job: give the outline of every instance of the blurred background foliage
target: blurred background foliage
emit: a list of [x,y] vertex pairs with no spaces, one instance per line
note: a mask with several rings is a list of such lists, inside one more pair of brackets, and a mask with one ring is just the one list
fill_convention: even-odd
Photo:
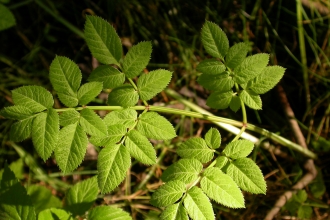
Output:
[[[34,84],[43,86],[52,92],[48,76],[49,65],[56,55],[66,56],[78,64],[82,71],[84,81],[96,65],[82,36],[86,13],[99,16],[110,22],[115,28],[123,43],[125,52],[133,45],[141,41],[152,41],[153,51],[148,70],[164,68],[175,72],[170,87],[183,95],[190,100],[220,116],[241,120],[241,114],[230,111],[212,111],[204,103],[209,93],[196,83],[199,74],[195,69],[198,63],[207,57],[200,42],[200,30],[206,19],[215,22],[226,32],[231,45],[243,41],[250,45],[249,55],[262,52],[271,54],[270,64],[286,67],[286,72],[279,85],[284,88],[290,104],[300,125],[310,149],[319,154],[319,160],[315,162],[319,170],[319,175],[311,185],[305,188],[308,196],[302,201],[288,203],[288,207],[283,208],[279,218],[289,215],[297,216],[301,206],[307,206],[312,210],[309,216],[318,219],[329,218],[330,152],[329,130],[330,118],[330,70],[329,66],[330,44],[330,2],[326,0],[240,0],[194,0],[190,1],[176,0],[86,0],[74,1],[58,0],[0,0],[0,12],[4,6],[11,11],[14,17],[14,21],[0,13],[0,93],[0,107],[11,105],[11,90],[20,86]],[[33,183],[44,185],[53,190],[53,194],[62,198],[65,191],[70,185],[95,173],[96,165],[95,157],[87,158],[81,167],[76,172],[64,177],[60,174],[55,162],[51,159],[44,162],[37,158],[30,140],[15,144],[9,141],[8,134],[12,121],[0,120],[0,163],[2,168],[5,161],[9,163],[14,162],[13,168],[26,185]],[[262,149],[258,149],[253,156],[263,171],[268,184],[267,196],[246,194],[246,209],[232,210],[215,204],[216,219],[261,219],[274,204],[278,196],[297,182],[304,172],[302,167],[303,159],[300,155],[282,148],[287,153],[285,157],[277,157]],[[163,169],[177,159],[169,146],[174,146],[191,135],[200,135],[205,133],[202,128],[211,127],[209,123],[198,120],[172,117],[182,137],[172,143],[155,143],[160,152],[168,148],[170,153],[163,157],[160,165],[155,168],[148,168],[135,163],[132,169],[131,187],[138,185],[148,172],[153,176],[147,185],[151,191],[160,184],[159,177]],[[263,96],[263,111],[248,110],[248,121],[295,141],[279,101],[277,88]],[[100,196],[100,203],[112,204],[116,199],[138,219],[150,219],[158,211],[142,199],[127,202],[120,197],[123,193],[119,188],[110,200],[107,196]],[[154,103],[178,104],[163,93],[154,99]],[[232,135],[220,130],[225,142]],[[5,27],[4,22],[15,22]],[[96,102],[103,103],[101,96]]]

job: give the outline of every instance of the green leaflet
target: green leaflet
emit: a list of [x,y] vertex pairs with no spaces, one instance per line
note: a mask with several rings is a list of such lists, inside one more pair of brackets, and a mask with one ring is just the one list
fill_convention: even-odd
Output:
[[132,86],[128,84],[124,84],[124,85],[117,87],[111,91],[108,97],[108,104],[114,106],[130,107],[135,105],[138,101],[139,97],[138,93]]
[[207,73],[203,73],[198,79],[198,83],[202,85],[203,87],[207,89],[216,91],[220,93],[226,92],[230,90],[231,90],[234,85],[234,81],[232,77],[233,76],[230,76],[228,72],[227,73],[226,71],[219,74]]
[[89,212],[88,217],[89,220],[104,220],[108,219],[115,220],[132,220],[132,219],[128,213],[119,208],[117,208],[110,206],[98,206],[94,208]]
[[47,109],[52,107],[54,103],[53,97],[51,93],[49,92],[44,88],[40,86],[23,86],[16,89],[12,90],[12,98],[15,105],[18,105],[23,106],[28,108],[33,112],[39,112]]
[[247,87],[257,94],[263,94],[267,92],[275,86],[280,80],[283,76],[286,69],[280,66],[271,66],[264,68],[261,74],[260,74],[249,82]]
[[230,103],[230,105],[229,106],[232,111],[236,112],[240,109],[241,105],[241,101],[239,97],[235,95],[234,95],[231,100]]
[[97,162],[98,178],[98,184],[99,188],[103,194],[108,193],[115,189],[124,179],[126,175],[126,173],[129,168],[131,164],[131,159],[128,151],[125,146],[121,145],[115,145],[111,146],[108,146],[101,150],[99,154]]
[[8,119],[17,120],[23,120],[33,115],[33,111],[29,108],[24,106],[19,105],[16,105],[12,106],[6,107],[0,110],[0,115]]
[[135,45],[131,48],[130,48],[123,61],[123,71],[125,74],[127,78],[132,78],[138,76],[148,64],[151,56],[152,48],[151,42],[141,42],[136,45]]
[[196,159],[180,159],[179,161],[173,164],[166,169],[163,173],[161,177],[161,179],[165,182],[171,181],[174,180],[179,180],[187,184],[188,184],[194,181],[198,178],[199,173],[202,171],[203,167],[202,163]]
[[80,105],[85,105],[92,101],[98,95],[99,95],[102,90],[103,86],[104,85],[100,82],[90,82],[81,86],[78,91],[77,96]]
[[123,110],[119,110],[113,111],[109,113],[105,116],[103,120],[104,122],[107,126],[111,125],[120,124],[124,125],[127,128],[131,128],[135,124],[137,117],[137,113],[135,110],[131,109],[121,109]]
[[200,62],[197,67],[196,70],[200,72],[205,73],[212,75],[215,75],[223,73],[226,69],[226,66],[221,62],[217,59],[215,58],[211,58],[213,59],[207,59]]
[[4,164],[4,170],[0,184],[0,218],[5,220],[9,219],[20,220],[36,220],[35,210],[32,203],[31,198],[27,194],[26,190],[17,179],[12,171],[8,167],[7,163]]
[[168,85],[170,81],[172,76],[172,72],[166,70],[160,69],[158,70],[151,71],[148,73],[142,74],[139,78],[137,82],[138,91],[141,99],[145,101],[146,101],[152,98],[164,89]]
[[259,193],[266,194],[266,183],[260,169],[259,168],[255,163],[255,162],[248,158],[239,158],[231,163],[228,167],[227,169],[227,173],[237,184],[242,190],[248,191],[248,192],[257,194]]
[[14,141],[15,142],[19,142],[24,140],[30,137],[32,129],[32,123],[34,119],[38,114],[37,114],[23,120],[21,120],[12,124],[10,131],[10,140]]
[[207,20],[202,28],[201,37],[202,43],[207,53],[214,57],[222,59],[225,57],[229,48],[229,43],[228,39],[226,35],[219,26],[214,23],[208,21]]
[[218,130],[214,128],[211,128],[205,135],[205,141],[208,147],[213,148],[211,149],[216,149],[220,147],[221,141],[221,136]]
[[223,173],[220,169],[213,167],[208,168],[203,172],[204,176],[201,181],[201,186],[202,190],[206,193],[208,197],[225,206],[232,208],[245,208],[244,202],[244,198],[242,193],[234,181],[227,175]]
[[210,149],[207,145],[204,139],[198,137],[194,137],[189,139],[180,145],[176,151],[178,155],[184,158],[193,158],[198,160],[203,163],[207,163],[208,162],[213,158],[214,154],[214,150]]
[[125,145],[132,156],[142,163],[144,164],[151,165],[156,163],[156,154],[155,150],[152,145],[146,137],[136,130],[132,130],[127,133],[127,137],[125,141]]
[[237,83],[242,84],[243,84],[247,82],[260,74],[263,69],[267,66],[269,59],[269,54],[260,53],[255,55],[249,56],[242,61],[240,65],[235,68],[235,74],[234,79]]
[[223,151],[224,154],[228,157],[235,159],[247,157],[252,151],[254,147],[254,143],[248,140],[243,140],[241,139],[236,141],[231,142],[227,145]]
[[60,114],[59,118],[59,122],[61,126],[66,126],[72,124],[73,124],[79,121],[80,115],[80,113],[78,111],[74,110],[67,110],[69,111],[65,111]]
[[71,214],[62,209],[55,208],[51,208],[43,211],[38,214],[38,220],[63,220],[61,219],[70,220],[74,220],[74,219],[71,215]]
[[65,203],[65,210],[71,212],[73,216],[79,215],[83,215],[84,213],[90,209],[94,202],[97,198],[98,192],[97,177],[95,176],[93,177],[83,181],[79,182],[69,189],[67,193],[66,192]]
[[225,58],[225,63],[229,68],[234,69],[244,60],[246,56],[248,51],[248,47],[245,43],[241,42],[242,43],[238,43],[229,48],[229,50]]
[[210,95],[207,99],[207,100],[206,104],[210,107],[216,109],[225,109],[228,107],[230,103],[234,93],[231,91],[227,91],[229,92],[215,92]]
[[62,128],[59,133],[57,145],[55,149],[55,158],[59,167],[63,173],[67,173],[72,171],[78,167],[81,163],[84,158],[86,152],[88,141],[87,137],[82,127],[75,123],[76,124],[71,124]]
[[259,95],[251,94],[252,93],[245,90],[244,90],[239,94],[239,98],[248,106],[253,109],[257,110],[261,110],[262,108],[262,103],[261,99]]
[[189,218],[186,210],[182,204],[181,202],[179,203],[173,204],[166,207],[165,209],[162,213],[160,217],[161,220],[189,220]]
[[47,113],[41,113],[33,120],[32,127],[32,138],[33,144],[39,156],[45,161],[50,157],[52,153],[56,146],[58,137],[59,129],[59,118],[58,114],[55,110],[51,108],[52,109],[48,109]]
[[103,88],[106,89],[112,89],[119,86],[123,84],[125,80],[125,75],[117,69],[111,66],[105,65],[101,65],[92,71],[88,79],[88,81],[102,82],[103,84]]
[[216,162],[215,167],[217,167],[221,169],[227,166],[229,161],[229,159],[225,156],[220,156],[216,158]]
[[104,64],[115,64],[119,66],[119,61],[122,56],[122,48],[121,41],[115,30],[108,22],[101,18],[97,16],[93,16],[88,15],[86,16],[85,31],[85,39],[88,46],[93,56],[100,62]]
[[52,85],[58,96],[60,100],[65,106],[70,107],[74,107],[78,105],[77,92],[80,86],[82,75],[80,70],[78,66],[73,61],[68,58],[60,56],[56,56],[52,62],[50,68],[49,77]]
[[79,123],[85,132],[91,135],[98,136],[106,136],[107,134],[107,127],[106,127],[104,122],[103,121],[93,110],[85,108],[80,113],[80,118]]
[[150,201],[151,204],[157,207],[165,207],[169,205],[174,204],[177,200],[181,198],[183,194],[186,190],[186,184],[178,180],[173,180],[175,181],[170,181],[159,187],[152,195]]
[[[8,166],[10,170],[14,173],[17,179],[24,179],[25,175],[24,177],[24,165],[23,158],[21,158],[17,160],[10,163],[9,166]],[[4,173],[4,169],[3,167],[0,171],[0,180],[2,179],[3,171]]]
[[123,136],[127,133],[127,130],[125,126],[121,124],[115,124],[117,125],[112,125],[108,126],[108,130],[107,128],[108,134],[105,136],[100,137],[98,136],[92,136],[90,139],[90,141],[93,145],[98,146],[110,146],[115,144],[121,140]]
[[2,4],[0,4],[0,31],[2,31],[16,25],[16,21],[14,16],[12,12],[5,6]]
[[137,124],[136,128],[140,133],[148,138],[159,140],[168,140],[173,138],[176,137],[176,133],[172,125],[167,119],[155,112],[148,112],[141,114],[138,120],[138,124]]
[[199,187],[194,186],[187,192],[186,197],[185,197],[183,202],[186,209],[190,217],[194,220],[208,220],[215,219],[214,213],[213,210],[212,205],[209,199],[203,192]]

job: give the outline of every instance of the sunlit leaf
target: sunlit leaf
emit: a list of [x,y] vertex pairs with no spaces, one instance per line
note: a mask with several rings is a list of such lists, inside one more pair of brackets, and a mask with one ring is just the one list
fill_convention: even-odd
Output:
[[214,154],[214,150],[210,149],[207,145],[204,139],[197,137],[193,137],[184,142],[178,147],[177,152],[178,155],[184,158],[193,158],[198,160],[203,163],[207,163],[208,162],[213,158]]
[[119,86],[123,84],[125,80],[125,75],[117,69],[111,66],[105,65],[101,65],[92,71],[88,79],[89,81],[102,82],[103,84],[103,88],[108,89],[112,89]]
[[160,187],[152,194],[150,202],[153,205],[157,207],[164,207],[173,204],[179,199],[181,198],[183,194],[186,190],[186,184],[178,180],[173,180],[175,181],[170,181],[166,183]]

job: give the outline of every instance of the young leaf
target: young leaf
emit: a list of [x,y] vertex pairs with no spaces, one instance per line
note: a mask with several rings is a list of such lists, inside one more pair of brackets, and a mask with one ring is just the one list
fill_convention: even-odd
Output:
[[215,58],[211,58],[213,59],[208,59],[201,61],[198,65],[196,69],[200,72],[209,74],[214,75],[220,74],[224,72],[226,70],[226,66],[221,62]]
[[220,93],[226,92],[232,89],[233,85],[234,87],[234,82],[231,76],[230,76],[228,72],[223,72],[219,74],[207,73],[203,73],[198,79],[198,83],[207,89],[216,91]]
[[92,16],[86,15],[85,32],[85,39],[89,49],[94,57],[100,62],[104,64],[115,64],[119,66],[119,61],[122,56],[122,48],[121,41],[115,30],[108,22],[101,18],[96,16]]
[[127,133],[127,130],[125,126],[121,124],[115,124],[117,125],[112,125],[108,126],[108,130],[107,128],[108,134],[105,136],[100,137],[98,136],[92,136],[90,139],[90,141],[93,145],[98,146],[110,146],[115,144],[120,141],[123,136]]
[[33,115],[33,111],[29,108],[24,106],[19,105],[16,105],[12,106],[6,107],[0,110],[0,115],[4,117],[5,118],[15,120],[23,120]]
[[83,159],[86,152],[88,141],[87,137],[82,127],[75,123],[62,128],[59,133],[57,145],[55,149],[55,156],[57,163],[59,167],[63,173],[67,173],[72,171],[78,167],[81,163]]
[[127,78],[132,78],[138,76],[148,64],[151,56],[152,48],[151,42],[141,42],[136,45],[135,45],[130,49],[129,50],[125,57],[123,61],[123,71],[125,74]]
[[135,124],[137,117],[137,113],[135,110],[131,109],[121,109],[123,110],[119,110],[113,111],[109,113],[105,116],[103,120],[104,122],[107,126],[112,125],[120,124],[125,126],[127,128],[131,128]]
[[44,210],[38,214],[38,220],[63,220],[61,219],[70,220],[74,220],[74,219],[71,215],[71,214],[62,209],[55,208],[52,208]]
[[247,82],[260,74],[263,69],[267,66],[269,59],[269,54],[265,54],[261,53],[255,55],[249,56],[242,61],[240,65],[235,68],[235,74],[234,79],[237,83],[242,84],[246,83]]
[[219,26],[214,23],[207,21],[206,21],[202,29],[201,35],[201,39],[204,47],[207,53],[214,57],[218,58],[223,59],[227,53],[229,47],[229,43],[228,39],[226,35]]
[[50,157],[56,146],[58,138],[59,128],[59,118],[58,114],[54,109],[50,108],[51,109],[48,109],[47,113],[41,113],[33,120],[32,127],[32,138],[33,144],[37,152],[41,158],[45,161]]
[[203,192],[199,187],[193,186],[187,193],[185,198],[183,202],[186,209],[190,217],[194,220],[206,220],[215,219],[214,213],[213,210],[212,205],[209,199]]
[[97,198],[98,192],[97,177],[95,176],[93,177],[83,181],[79,182],[69,189],[66,195],[65,199],[66,203],[64,208],[68,211],[72,213],[73,216],[79,215],[83,215],[85,212],[89,210]]
[[204,139],[198,137],[194,137],[189,139],[180,145],[177,150],[177,154],[182,157],[185,158],[193,158],[198,160],[203,163],[207,163],[208,162],[213,158],[214,154],[214,150],[210,149],[207,145]]
[[0,31],[2,31],[16,25],[16,21],[14,16],[12,12],[7,7],[2,4],[0,4]]
[[160,219],[163,220],[189,220],[189,218],[186,210],[182,204],[181,202],[167,206],[160,216]]
[[201,162],[195,159],[180,159],[179,161],[173,164],[166,169],[163,173],[161,177],[161,179],[165,182],[171,181],[174,180],[179,180],[187,184],[191,183],[192,182],[197,179],[199,174],[202,170],[203,166]]
[[203,172],[204,176],[201,181],[201,186],[202,190],[206,193],[208,197],[225,206],[232,208],[245,208],[244,202],[244,198],[242,193],[234,181],[227,175],[223,173],[220,169],[213,167],[210,168],[208,168]]
[[10,131],[10,140],[11,140],[15,142],[19,142],[24,140],[30,137],[32,129],[32,123],[34,119],[38,114],[37,114],[23,120],[21,120],[12,124]]
[[235,95],[235,96],[232,97],[231,101],[229,106],[232,111],[236,112],[240,109],[241,105],[241,101],[239,97]]
[[69,111],[65,111],[60,114],[59,118],[59,122],[61,126],[66,126],[72,124],[73,124],[79,121],[80,115],[80,113],[78,111],[74,110],[67,110]]
[[151,165],[156,163],[156,154],[155,150],[152,145],[146,137],[136,130],[132,130],[128,132],[127,137],[125,141],[125,145],[132,156],[142,163],[144,164]]
[[125,80],[125,75],[117,69],[111,66],[105,65],[101,65],[92,71],[88,79],[88,81],[101,82],[103,83],[103,88],[106,89],[112,89],[119,86],[123,84]]
[[65,106],[70,107],[74,107],[78,105],[77,92],[80,86],[82,75],[80,70],[78,66],[71,60],[65,57],[60,56],[56,56],[52,62],[50,66],[49,78],[53,87],[57,93],[60,100]]
[[77,96],[80,105],[85,105],[92,101],[97,95],[99,95],[102,90],[103,86],[104,85],[100,82],[90,82],[81,86],[78,91]]
[[236,141],[231,142],[227,145],[223,151],[224,154],[228,157],[235,159],[247,157],[252,151],[254,147],[254,143],[248,140],[243,140],[241,139]]
[[166,183],[157,189],[152,195],[150,201],[151,204],[157,207],[164,207],[173,204],[179,199],[181,198],[183,194],[186,190],[186,184],[178,180],[173,180],[175,181],[170,181]]
[[299,216],[296,216],[300,219],[312,219],[313,211],[312,207],[307,204],[305,205],[303,205],[298,208],[297,215]]
[[253,109],[257,110],[261,110],[262,108],[262,102],[260,96],[258,95],[250,94],[252,93],[245,91],[247,90],[243,90],[239,95],[239,98],[248,106]]
[[207,100],[206,104],[212,108],[217,109],[226,109],[229,105],[233,96],[234,93],[231,91],[227,91],[229,92],[215,92],[210,95],[207,99]]
[[229,159],[225,156],[220,156],[216,158],[216,162],[215,167],[217,167],[221,169],[228,165]]
[[135,105],[138,101],[139,97],[138,93],[131,85],[125,84],[124,85],[117,87],[111,91],[108,97],[108,104],[114,106],[130,107]]
[[163,90],[169,83],[171,79],[172,75],[172,72],[166,70],[158,69],[160,70],[155,70],[140,76],[137,82],[137,85],[140,97],[142,100],[146,101],[152,98],[157,94]]
[[218,130],[214,128],[211,128],[205,135],[205,141],[208,147],[215,149],[219,148],[221,143],[221,136]]
[[52,107],[54,103],[53,97],[51,93],[49,92],[44,88],[40,86],[23,86],[16,89],[12,90],[12,98],[15,105],[18,105],[23,106],[28,108],[33,112],[39,112],[47,109]]
[[125,146],[121,145],[115,145],[111,146],[108,146],[101,150],[99,154],[97,163],[98,177],[98,184],[99,188],[103,194],[111,192],[114,189],[124,180],[127,171],[131,164],[131,159],[128,151]]
[[260,169],[259,168],[255,163],[255,162],[248,158],[239,158],[231,163],[228,167],[227,169],[227,173],[237,184],[241,189],[247,191],[251,193],[260,194],[258,193],[266,194],[266,183]]
[[280,66],[271,66],[264,68],[264,69],[261,74],[260,74],[249,82],[247,87],[257,94],[263,94],[267,92],[275,86],[280,80],[283,76],[286,69]]
[[238,43],[231,47],[230,47],[228,52],[225,58],[226,62],[226,66],[227,66],[232,69],[234,69],[243,61],[246,56],[248,51],[248,47],[247,46],[245,43],[241,42],[242,43]]
[[80,112],[80,118],[79,123],[85,132],[91,135],[98,136],[102,137],[107,135],[107,127],[106,127],[104,122],[103,121],[93,110],[86,108]]
[[114,207],[110,206],[98,206],[94,208],[89,212],[88,217],[89,220],[100,220],[104,219],[104,220],[108,219],[115,220],[132,220],[132,219],[128,213],[119,208]]
[[140,133],[148,138],[159,140],[168,140],[173,138],[177,135],[172,125],[167,119],[155,112],[147,112],[142,114],[141,114],[138,120],[138,124],[137,124],[136,128]]

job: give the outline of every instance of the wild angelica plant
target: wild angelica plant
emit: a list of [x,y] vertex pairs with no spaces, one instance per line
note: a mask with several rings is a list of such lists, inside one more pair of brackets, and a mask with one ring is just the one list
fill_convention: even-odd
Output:
[[[157,112],[190,115],[187,111],[149,105],[148,101],[166,88],[172,78],[172,72],[161,69],[143,73],[151,57],[152,47],[151,42],[141,42],[131,48],[124,57],[121,42],[114,28],[106,21],[96,16],[87,16],[85,26],[85,39],[92,54],[102,65],[93,70],[85,84],[81,85],[82,75],[77,65],[68,58],[57,55],[51,64],[49,73],[50,81],[59,100],[67,108],[55,109],[53,95],[41,86],[23,86],[12,91],[13,106],[7,107],[1,110],[1,115],[9,119],[18,120],[11,126],[10,139],[18,142],[31,137],[38,155],[45,161],[53,154],[58,166],[63,173],[72,172],[80,165],[86,152],[88,141],[96,146],[102,147],[97,160],[98,175],[75,185],[67,192],[65,209],[48,209],[39,213],[38,218],[45,219],[52,214],[59,217],[61,213],[68,216],[82,215],[89,210],[96,198],[99,190],[104,194],[113,191],[125,179],[127,170],[130,169],[132,157],[143,164],[152,165],[157,161],[156,152],[149,139],[162,140],[170,140],[176,137],[176,132],[169,120]],[[231,208],[245,208],[244,198],[241,190],[257,194],[266,194],[266,183],[261,171],[254,161],[248,158],[254,147],[252,142],[240,138],[247,125],[247,118],[245,106],[258,110],[262,109],[262,102],[260,96],[274,87],[283,76],[285,69],[279,66],[268,66],[269,55],[262,53],[247,57],[248,47],[243,43],[238,43],[230,47],[226,34],[214,23],[206,21],[201,32],[202,43],[207,53],[213,57],[199,63],[197,70],[203,74],[197,79],[201,85],[212,92],[207,100],[207,105],[215,109],[225,109],[229,107],[234,111],[242,110],[243,121],[241,131],[223,150],[219,150],[221,145],[221,135],[217,129],[211,128],[203,137],[192,137],[180,145],[175,152],[182,158],[170,166],[164,171],[161,177],[164,184],[153,193],[150,200],[151,204],[163,210],[160,219],[215,219],[211,200]],[[100,206],[88,211],[87,219],[98,219],[105,216],[109,219],[131,219],[130,215],[120,209],[107,206]],[[34,206],[0,204],[2,216],[23,215],[29,219],[36,219]],[[110,106],[87,106],[103,89],[111,89],[107,101]],[[94,110],[111,110],[103,119]],[[2,182],[13,179],[12,174],[3,176]],[[144,105],[136,105],[140,99]],[[205,120],[213,120],[206,116]],[[6,166],[6,174],[10,172]]]

